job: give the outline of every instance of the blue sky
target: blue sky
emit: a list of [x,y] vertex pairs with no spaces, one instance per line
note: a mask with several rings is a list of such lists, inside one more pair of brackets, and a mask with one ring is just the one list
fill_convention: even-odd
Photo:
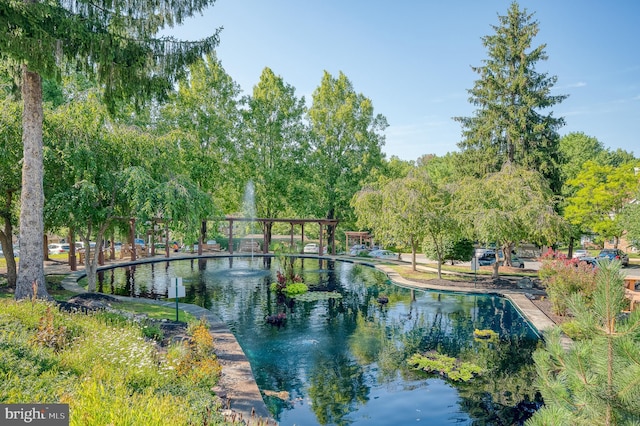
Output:
[[[406,160],[414,160],[425,154],[443,155],[456,150],[462,128],[451,117],[472,115],[474,108],[468,101],[468,91],[478,76],[469,67],[482,65],[488,54],[480,38],[494,33],[492,26],[498,24],[498,15],[505,15],[512,0],[400,0],[396,2],[372,0],[220,0],[202,16],[192,19],[169,32],[180,39],[198,39],[209,35],[216,27],[224,27],[217,55],[226,71],[241,87],[245,94],[251,94],[263,69],[268,66],[310,104],[313,91],[318,87],[325,70],[335,76],[341,71],[350,79],[356,91],[371,99],[376,112],[385,116],[389,124],[383,149],[388,158],[394,155]],[[580,132],[595,137],[610,149],[622,148],[640,155],[640,2],[636,0],[599,1],[591,0],[522,0],[518,3],[535,17],[540,29],[534,45],[545,44],[549,60],[537,63],[537,71],[559,77],[553,93],[570,95],[565,101],[553,108],[554,115],[564,117],[567,123],[559,133]]]

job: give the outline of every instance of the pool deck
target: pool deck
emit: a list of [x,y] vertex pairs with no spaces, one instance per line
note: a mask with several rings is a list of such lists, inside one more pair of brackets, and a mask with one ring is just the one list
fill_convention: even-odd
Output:
[[[179,308],[198,318],[205,317],[210,325],[210,331],[214,339],[215,352],[222,366],[221,380],[215,391],[217,395],[228,402],[229,408],[226,413],[229,419],[242,420],[246,424],[277,424],[271,418],[257,385],[249,362],[235,337],[228,328],[226,324],[206,309],[195,305],[180,303]],[[456,287],[453,280],[446,286],[412,281],[404,278],[396,272],[385,262],[361,261],[352,257],[331,257],[327,258],[365,264],[376,268],[386,273],[392,282],[405,287],[424,290],[452,291],[470,293],[499,295],[509,299],[536,329],[542,333],[556,325],[547,315],[535,306],[525,294],[531,290],[520,289],[507,289],[485,288],[480,285],[474,288]],[[163,256],[147,257],[132,262],[127,259],[110,261],[98,270],[131,265],[185,259],[217,257],[228,257],[227,253],[206,254],[200,255],[187,253],[171,253],[170,259]],[[45,274],[67,275],[62,284],[66,289],[77,292],[85,292],[85,290],[77,285],[77,281],[85,275],[84,270],[70,272],[68,264],[57,262],[48,262],[45,268]],[[120,299],[175,307],[176,303],[145,299],[116,296]],[[419,269],[432,272],[436,270],[421,263]],[[568,347],[570,340],[563,341],[563,346]]]

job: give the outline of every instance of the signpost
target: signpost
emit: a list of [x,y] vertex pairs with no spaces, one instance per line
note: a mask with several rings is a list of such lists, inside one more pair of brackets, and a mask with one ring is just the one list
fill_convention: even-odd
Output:
[[172,286],[168,288],[168,298],[175,298],[176,306],[176,323],[179,317],[178,298],[185,297],[186,293],[185,287],[182,284],[182,277],[176,277],[171,279]]
[[474,271],[474,288],[476,287],[477,277],[477,271],[479,267],[477,258],[474,254],[474,256],[471,261],[471,270]]

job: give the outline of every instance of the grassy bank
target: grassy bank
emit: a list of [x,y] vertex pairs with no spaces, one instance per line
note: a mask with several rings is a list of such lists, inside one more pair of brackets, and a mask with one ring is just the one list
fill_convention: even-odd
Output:
[[137,424],[152,425],[225,424],[211,391],[219,376],[220,367],[213,353],[213,343],[206,324],[196,321],[189,325],[190,342],[160,347],[157,342],[144,338],[143,327],[111,313],[76,314],[59,311],[54,303],[24,301],[18,302],[4,298],[0,303],[0,401],[14,403],[67,403],[71,407],[71,425]]

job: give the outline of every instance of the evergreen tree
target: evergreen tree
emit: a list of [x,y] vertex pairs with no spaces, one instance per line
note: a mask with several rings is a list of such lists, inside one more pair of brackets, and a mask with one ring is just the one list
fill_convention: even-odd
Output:
[[559,329],[546,335],[546,347],[537,351],[534,356],[538,377],[537,384],[546,405],[531,418],[527,425],[593,425],[640,424],[640,331],[640,309],[627,314],[620,313],[628,306],[624,292],[623,277],[620,273],[620,262],[600,262],[596,278],[596,289],[591,303],[582,295],[576,294],[569,300],[569,308],[574,316],[577,335],[586,337],[575,341],[569,349],[562,348]]
[[82,2],[63,0],[40,2],[36,0],[0,0],[0,60],[21,64],[23,115],[23,158],[20,221],[20,262],[15,295],[17,299],[35,297],[48,299],[44,277],[42,237],[44,232],[43,217],[43,134],[42,77],[59,78],[68,64],[97,78],[104,91],[104,100],[110,111],[114,112],[120,100],[132,100],[138,105],[153,95],[162,95],[169,90],[188,65],[214,49],[218,42],[218,32],[199,42],[180,42],[172,38],[154,38],[158,31],[168,26],[182,23],[184,19],[202,11],[216,0],[161,2],[131,0]]
[[519,5],[513,1],[506,16],[499,16],[500,26],[493,26],[495,34],[483,37],[483,44],[488,50],[488,57],[482,66],[472,68],[480,77],[469,91],[471,103],[478,107],[472,117],[457,117],[453,119],[461,123],[463,139],[458,145],[463,154],[459,158],[459,166],[469,174],[479,177],[487,173],[498,171],[506,161],[540,172],[547,179],[554,193],[560,194],[560,177],[558,143],[559,137],[557,131],[564,123],[563,118],[555,118],[552,113],[546,114],[542,111],[561,102],[567,96],[551,96],[550,92],[558,77],[536,72],[536,63],[547,59],[544,44],[532,48],[533,39],[538,33],[538,24],[526,10],[520,10]]

